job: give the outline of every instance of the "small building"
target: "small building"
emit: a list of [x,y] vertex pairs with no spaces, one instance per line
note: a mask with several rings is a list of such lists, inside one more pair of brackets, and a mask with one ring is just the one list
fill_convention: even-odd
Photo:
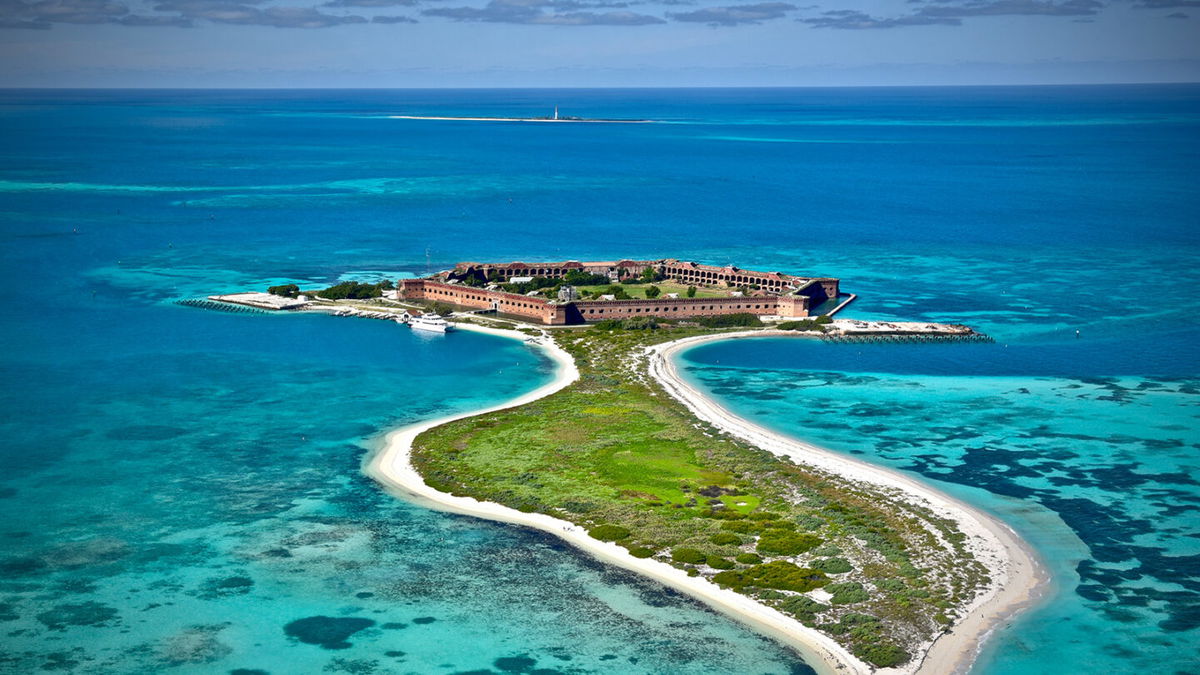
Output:
[[508,282],[516,284],[524,283],[528,283],[532,281],[534,277],[530,276],[515,276],[510,278],[509,278]]
[[565,285],[560,287],[557,297],[559,301],[568,302],[572,302],[579,299],[579,294],[575,286]]

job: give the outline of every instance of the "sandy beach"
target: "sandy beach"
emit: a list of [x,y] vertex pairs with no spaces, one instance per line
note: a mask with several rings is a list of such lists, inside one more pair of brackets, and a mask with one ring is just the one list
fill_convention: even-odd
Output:
[[[761,332],[695,337],[648,349],[650,374],[673,396],[704,420],[775,453],[856,480],[899,489],[943,515],[954,519],[968,536],[973,550],[992,571],[997,586],[973,605],[967,617],[931,644],[926,654],[901,669],[873,670],[831,638],[747,597],[698,578],[665,563],[632,557],[623,547],[591,538],[583,527],[544,514],[526,513],[493,503],[443,493],[428,486],[410,463],[411,444],[420,433],[447,422],[522,405],[560,391],[580,376],[571,356],[546,337],[532,339],[559,365],[554,380],[533,391],[496,406],[411,425],[387,434],[382,449],[371,457],[363,470],[399,495],[431,508],[532,527],[553,534],[599,559],[649,577],[685,593],[796,649],[810,666],[822,673],[956,673],[968,670],[988,632],[1036,599],[1043,574],[1041,566],[1014,533],[1001,523],[903,475],[853,460],[776,434],[728,413],[682,381],[669,361],[673,353],[701,342],[762,334]],[[520,332],[459,323],[459,328],[527,341],[532,338]]]
[[[850,480],[901,490],[907,496],[942,516],[953,520],[968,537],[969,548],[992,572],[992,587],[968,606],[966,616],[927,646],[924,656],[902,669],[885,669],[878,672],[907,672],[936,675],[965,672],[969,670],[988,636],[1022,610],[1034,604],[1044,594],[1049,575],[1035,554],[1013,530],[997,519],[935,489],[899,473],[784,436],[736,416],[706,397],[680,377],[671,359],[680,351],[714,340],[763,337],[761,330],[738,333],[695,337],[655,346],[647,350],[650,373],[665,389],[698,417],[730,434],[777,454]],[[782,332],[772,331],[770,335],[779,336]]]

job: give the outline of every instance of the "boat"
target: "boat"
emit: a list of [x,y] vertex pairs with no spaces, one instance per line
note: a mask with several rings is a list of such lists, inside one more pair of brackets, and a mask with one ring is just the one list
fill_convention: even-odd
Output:
[[445,333],[454,329],[450,323],[440,316],[433,314],[426,314],[422,315],[410,317],[408,321],[409,326],[415,330],[421,330],[431,332]]

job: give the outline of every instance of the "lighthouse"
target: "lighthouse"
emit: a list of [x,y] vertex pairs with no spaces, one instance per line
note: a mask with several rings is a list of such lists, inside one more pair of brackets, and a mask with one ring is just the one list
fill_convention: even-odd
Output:
[[553,119],[557,121],[559,118],[558,107],[556,104],[554,111],[554,117]]

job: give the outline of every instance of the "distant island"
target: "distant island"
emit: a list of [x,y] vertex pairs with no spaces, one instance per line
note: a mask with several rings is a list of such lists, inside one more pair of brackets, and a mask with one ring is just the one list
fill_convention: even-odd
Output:
[[520,117],[485,116],[432,116],[410,115],[388,115],[389,119],[458,121],[509,122],[538,122],[553,123],[558,122],[573,123],[651,123],[655,120],[641,119],[594,118],[560,115],[556,106],[553,114],[546,116]]

